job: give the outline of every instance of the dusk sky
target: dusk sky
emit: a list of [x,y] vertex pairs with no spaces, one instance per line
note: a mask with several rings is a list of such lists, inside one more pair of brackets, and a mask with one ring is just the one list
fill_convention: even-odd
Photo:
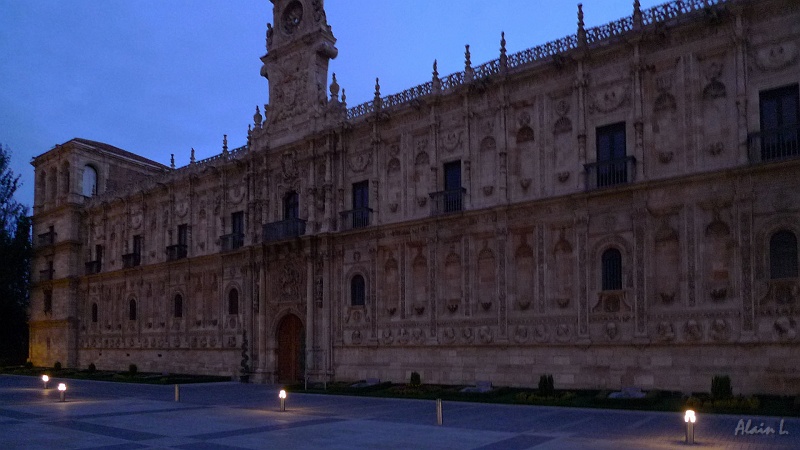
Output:
[[[272,22],[272,2],[265,0],[0,0],[0,143],[11,149],[13,172],[22,175],[22,187],[15,197],[24,204],[33,204],[33,170],[30,159],[75,137],[105,142],[169,166],[171,154],[175,154],[176,166],[187,165],[192,146],[199,160],[222,152],[222,135],[227,134],[230,149],[244,144],[256,105],[268,103],[268,82],[258,75],[265,50],[266,22]],[[470,44],[473,67],[499,56],[500,31],[505,31],[509,54],[575,33],[577,20],[577,2],[530,0],[326,0],[327,19],[338,42],[339,55],[329,66],[346,92],[348,107],[373,99],[375,78],[379,76],[382,95],[395,93],[430,80],[433,60],[437,59],[441,77],[464,69],[464,44]],[[587,28],[631,15],[633,0],[582,0]],[[642,0],[643,10],[663,2]]]

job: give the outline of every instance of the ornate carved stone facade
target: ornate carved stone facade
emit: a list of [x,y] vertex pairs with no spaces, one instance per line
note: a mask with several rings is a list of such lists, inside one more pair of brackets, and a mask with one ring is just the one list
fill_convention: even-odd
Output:
[[256,109],[247,144],[183,167],[166,167],[104,144],[76,138],[37,157],[34,226],[37,245],[31,316],[31,358],[35,364],[126,368],[131,362],[148,371],[232,373],[238,370],[244,331],[248,336],[253,371],[260,380],[406,380],[413,370],[430,383],[469,383],[487,378],[497,385],[535,385],[540,374],[551,373],[560,387],[618,388],[626,386],[703,391],[714,374],[730,374],[738,391],[795,394],[800,387],[797,327],[800,286],[797,270],[797,237],[800,233],[800,155],[798,144],[800,8],[795,1],[690,0],[642,10],[611,24],[585,30],[580,9],[578,34],[508,56],[501,38],[499,59],[473,67],[467,51],[464,71],[441,78],[434,64],[431,82],[384,97],[377,82],[374,100],[349,109],[334,74],[328,87],[327,62],[338,53],[320,0],[275,0],[262,75],[269,78],[270,104]]

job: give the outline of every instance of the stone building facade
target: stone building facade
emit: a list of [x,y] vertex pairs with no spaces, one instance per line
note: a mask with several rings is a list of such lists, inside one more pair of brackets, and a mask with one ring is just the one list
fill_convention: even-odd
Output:
[[488,379],[497,385],[535,385],[540,374],[553,374],[557,387],[707,390],[713,374],[730,374],[736,391],[796,394],[800,388],[798,329],[798,237],[800,231],[800,151],[798,147],[798,84],[800,80],[800,4],[791,0],[687,0],[642,10],[635,1],[632,16],[588,30],[579,9],[577,34],[514,54],[507,54],[503,38],[498,59],[473,67],[466,48],[465,71],[441,77],[434,63],[431,82],[385,97],[376,82],[375,100],[350,108],[327,64],[339,52],[321,0],[274,0],[274,26],[269,24],[261,74],[269,79],[270,103],[256,110],[246,145],[203,160],[179,168],[163,166],[106,144],[76,138],[35,158],[36,186],[33,230],[37,240],[31,313],[31,358],[34,364],[125,368],[133,362],[142,370],[232,374],[238,370],[245,340],[254,378],[262,381],[379,379],[400,382],[417,370],[424,382],[462,384]]

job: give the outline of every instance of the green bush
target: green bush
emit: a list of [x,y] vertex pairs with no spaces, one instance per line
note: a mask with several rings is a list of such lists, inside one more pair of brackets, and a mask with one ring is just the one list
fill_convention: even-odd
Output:
[[712,397],[716,400],[723,400],[731,398],[733,396],[732,391],[731,380],[728,375],[723,375],[719,376],[714,376],[712,379],[711,393]]
[[134,375],[138,372],[138,368],[135,364],[131,364],[129,365],[129,369],[128,371],[130,375]]
[[554,395],[555,391],[554,386],[554,382],[552,374],[546,375],[544,374],[540,376],[538,386],[539,396],[549,397]]
[[90,363],[87,370],[90,373],[94,373],[96,371],[96,367],[94,363]]
[[409,385],[414,387],[422,385],[421,384],[421,377],[419,373],[415,371],[411,373]]
[[56,361],[53,366],[54,370],[58,371],[62,369],[62,365],[60,361]]

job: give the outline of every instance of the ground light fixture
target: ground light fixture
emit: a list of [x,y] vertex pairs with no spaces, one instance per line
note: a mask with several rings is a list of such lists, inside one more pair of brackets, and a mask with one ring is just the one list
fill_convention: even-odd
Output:
[[287,395],[286,391],[282,389],[279,393],[280,403],[280,408],[281,412],[286,410],[285,403]]
[[65,383],[59,383],[57,388],[60,393],[60,400],[61,402],[65,402],[65,397],[67,388]]
[[43,383],[44,387],[44,389],[48,389],[48,384],[50,380],[49,376],[45,374],[46,375],[42,375],[41,379]]
[[694,435],[694,425],[696,421],[696,416],[694,410],[687,410],[684,416],[684,420],[686,424],[686,431],[685,444],[695,444]]

